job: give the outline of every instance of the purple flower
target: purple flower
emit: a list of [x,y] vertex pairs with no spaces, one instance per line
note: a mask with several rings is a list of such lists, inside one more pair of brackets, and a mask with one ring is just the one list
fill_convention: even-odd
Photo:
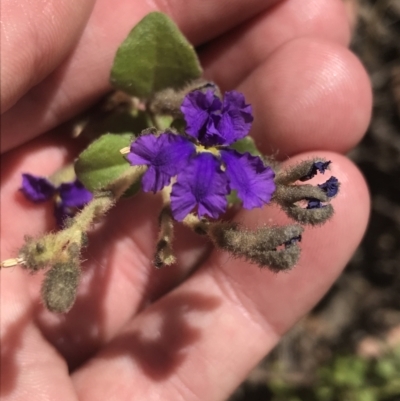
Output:
[[126,156],[131,165],[145,165],[149,166],[142,179],[143,190],[146,192],[150,191],[157,192],[170,183],[171,178],[177,175],[179,171],[187,165],[189,157],[194,153],[195,149],[194,145],[184,137],[170,133],[165,133],[157,137],[151,134],[141,136],[131,144],[130,153]]
[[[318,187],[324,191],[329,198],[336,196],[339,190],[339,182],[337,178],[333,176],[332,175],[326,182],[322,184],[318,184]],[[309,200],[308,198],[308,203],[306,208],[309,209],[321,208],[325,206],[322,202],[314,198],[310,198]]]
[[199,91],[190,92],[185,98],[181,106],[181,110],[184,115],[187,126],[186,127],[186,133],[191,136],[197,139],[202,143],[206,143],[217,134],[214,118],[216,116],[220,113],[222,106],[221,100],[216,96],[214,94],[213,90],[207,90],[206,93]]
[[60,197],[64,206],[67,207],[72,207],[81,208],[92,200],[93,196],[91,192],[86,189],[80,181],[76,179],[75,181],[68,183],[63,183],[58,187]]
[[269,203],[275,190],[274,178],[275,174],[271,168],[265,166],[260,158],[253,156],[248,153],[241,154],[234,150],[221,150],[221,156],[226,168],[226,174],[229,180],[229,185],[231,190],[236,190],[239,198],[243,200],[243,208],[250,209],[263,206],[264,203]]
[[333,176],[326,181],[326,182],[322,184],[318,184],[318,187],[324,191],[327,195],[329,197],[333,197],[338,193],[339,187],[339,182],[337,178]]
[[301,242],[302,238],[302,236],[300,235],[293,237],[289,240],[284,242],[284,244],[283,244],[285,247],[286,248],[299,242]]
[[306,209],[312,209],[321,208],[325,206],[321,201],[314,198],[311,198],[308,202]]
[[50,181],[43,177],[37,177],[33,175],[25,173],[26,174],[22,174],[22,185],[21,190],[27,198],[33,202],[38,203],[45,201],[51,198],[55,194],[56,190],[54,186]]
[[327,162],[321,161],[317,161],[312,164],[312,165],[309,171],[306,175],[299,179],[301,181],[306,181],[312,178],[319,172],[323,174],[324,174],[326,170],[331,163],[331,161],[325,161]]
[[172,186],[171,199],[171,208],[175,219],[179,221],[183,220],[186,216],[192,210],[198,205],[198,217],[206,215],[215,219],[227,209],[227,201],[226,196],[229,192],[227,178],[221,169],[219,160],[210,153],[199,153],[188,165],[184,172],[178,173],[177,182]]
[[56,203],[54,212],[58,226],[62,226],[66,217],[71,217],[75,214],[76,210],[81,208],[89,202],[93,197],[92,193],[87,190],[80,181],[76,180],[69,183],[63,183],[58,187],[54,186],[49,180],[43,177],[36,176],[29,174],[22,174],[22,185],[21,190],[29,201],[37,203],[43,202],[53,197],[55,198]]
[[209,89],[204,93],[198,90],[190,92],[185,98],[180,109],[184,115],[187,126],[186,132],[205,146],[229,145],[246,136],[250,130],[253,119],[251,105],[246,104],[243,94],[235,91],[226,92],[223,102],[215,95],[213,90]]
[[171,194],[171,207],[174,218],[180,222],[195,208],[199,217],[207,216],[217,218],[226,211],[227,205],[226,197],[232,190],[236,190],[246,209],[251,209],[269,202],[275,189],[274,172],[270,167],[266,167],[261,159],[248,153],[241,154],[228,146],[246,136],[250,129],[253,119],[250,105],[246,105],[244,97],[240,92],[226,92],[223,102],[210,90],[203,92],[198,90],[189,93],[185,98],[181,107],[186,123],[186,135],[179,135],[168,132],[158,135],[143,135],[133,142],[127,158],[131,165],[145,165],[149,166],[142,180],[143,190],[157,192],[170,183],[172,177],[176,177]]

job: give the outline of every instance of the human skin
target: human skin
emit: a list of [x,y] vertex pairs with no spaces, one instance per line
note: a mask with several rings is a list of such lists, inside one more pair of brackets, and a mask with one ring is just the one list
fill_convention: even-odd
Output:
[[[276,345],[282,335],[320,299],[343,269],[360,241],[366,226],[369,208],[368,192],[360,171],[343,155],[361,139],[370,120],[371,92],[368,78],[359,61],[347,48],[350,36],[348,17],[341,0],[232,0],[204,1],[188,0],[140,1],[120,0],[117,7],[111,0],[20,1],[4,0],[1,5],[1,81],[2,131],[1,210],[1,259],[13,257],[25,234],[37,235],[53,228],[51,206],[31,205],[18,190],[23,172],[46,176],[76,157],[77,145],[69,139],[65,128],[55,128],[109,90],[108,77],[115,51],[134,24],[149,12],[157,9],[168,13],[178,24],[190,41],[198,47],[207,78],[214,80],[225,90],[238,89],[253,106],[255,119],[252,134],[262,149],[289,164],[316,155],[332,160],[332,172],[341,182],[340,193],[333,201],[335,216],[324,226],[306,229],[301,243],[302,255],[298,265],[289,272],[276,274],[210,248],[207,242],[178,226],[176,242],[178,264],[156,271],[151,264],[157,232],[157,217],[161,200],[150,194],[141,194],[129,201],[122,201],[91,234],[77,302],[68,314],[58,315],[47,312],[39,300],[43,272],[32,276],[19,267],[1,270],[1,394],[4,400],[112,401],[138,400],[223,400],[240,384],[252,367]],[[240,212],[233,219],[253,228],[263,224],[285,224],[289,221],[275,206]]]

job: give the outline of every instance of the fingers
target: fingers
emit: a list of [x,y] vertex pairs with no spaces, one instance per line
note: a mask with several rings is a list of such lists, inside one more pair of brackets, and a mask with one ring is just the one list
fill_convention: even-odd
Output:
[[[28,399],[34,401],[48,400],[77,401],[76,395],[68,375],[68,371],[64,360],[51,344],[44,338],[34,320],[39,304],[33,303],[30,294],[30,281],[26,279],[26,273],[20,267],[1,272],[2,276],[0,282],[1,305],[0,324],[1,355],[0,384],[0,398],[5,401],[24,401]],[[0,255],[4,255],[4,246]],[[2,232],[2,243],[4,238]]]
[[[167,269],[156,270],[152,264],[158,232],[157,218],[162,206],[160,197],[152,194],[142,194],[129,200],[121,200],[116,208],[109,213],[102,224],[89,234],[89,247],[83,251],[82,258],[87,261],[82,265],[83,271],[77,299],[73,308],[68,314],[58,315],[46,311],[40,297],[40,290],[44,275],[43,271],[33,275],[19,266],[1,271],[2,281],[10,290],[22,309],[34,308],[30,316],[46,338],[66,360],[71,369],[80,364],[117,333],[136,311],[180,283],[199,261],[209,245],[205,239],[181,227],[176,230],[175,250],[179,263]],[[0,229],[1,239],[1,259],[15,257],[23,244],[24,235],[37,237],[56,228],[52,201],[37,205],[26,200],[20,190],[22,173],[27,172],[40,176],[47,176],[74,159],[77,154],[76,149],[72,149],[71,140],[60,132],[52,132],[31,142],[29,146],[21,147],[9,152],[2,158],[1,179],[1,202],[2,208]],[[10,294],[1,292],[3,305]]]
[[346,152],[358,142],[364,134],[369,124],[372,105],[372,95],[368,76],[358,59],[347,49],[334,43],[310,38],[299,38],[284,44],[278,49],[244,81],[239,86],[239,90],[244,92],[248,101],[253,105],[256,118],[253,125],[252,133],[266,154],[275,154],[281,159],[298,153],[315,149],[322,149]]
[[32,87],[38,83],[61,63],[68,53],[76,43],[85,25],[94,4],[94,0],[76,1],[60,1],[54,2],[45,0],[35,1],[26,0],[17,2],[10,0],[2,1],[1,48],[2,69],[1,80],[1,108],[2,114],[8,109],[25,93]]
[[[291,272],[275,274],[216,251],[201,269],[176,289],[139,314],[108,346],[73,375],[79,398],[83,401],[109,399],[112,395],[122,401],[137,397],[151,400],[160,398],[192,400],[205,399],[212,401],[225,399],[244,378],[249,371],[276,343],[281,335],[317,302],[338,275],[354,251],[365,230],[369,210],[368,193],[363,178],[351,162],[339,155],[319,153],[333,162],[333,173],[342,183],[340,195],[333,201],[336,212],[332,220],[322,227],[305,230],[302,243],[302,256],[298,265]],[[261,210],[240,213],[236,218],[247,226],[258,226],[263,223],[283,224],[284,218],[272,208],[267,207]],[[296,160],[315,155],[304,154]]]
[[[189,39],[196,45],[207,41],[212,37],[221,34],[277,2],[277,0],[250,0],[245,2],[228,0],[213,2],[205,2],[176,0],[152,2],[148,1],[133,2],[129,0],[118,1],[118,8],[112,0],[100,0],[96,3],[85,30],[77,46],[67,59],[49,76],[19,100],[15,106],[2,116],[2,152],[54,127],[77,113],[107,91],[111,89],[108,82],[113,59],[118,47],[135,24],[146,14],[157,9],[172,15]],[[15,79],[13,71],[22,73],[24,83],[16,85],[11,94],[4,93],[7,97],[7,104],[11,104],[17,98],[22,96],[32,78],[43,79],[43,73],[36,77],[37,70],[29,70],[30,74],[25,74],[26,65],[19,58],[14,70],[10,67],[7,80],[14,85]],[[46,43],[45,38],[39,37],[41,53],[35,54],[36,46],[30,47],[33,59],[44,63],[42,53],[51,51],[51,47]],[[34,37],[41,34],[48,23],[45,15],[39,26],[33,28]],[[57,64],[61,62],[60,58],[55,58],[43,71],[49,72]],[[71,49],[64,44],[64,48],[56,53],[64,56]],[[68,37],[69,32],[59,30],[59,34]],[[64,23],[59,23],[55,26],[64,27]],[[15,52],[14,45],[8,49]]]
[[273,52],[280,46],[296,38],[305,37],[313,37],[317,39],[325,39],[344,46],[348,46],[350,39],[350,29],[347,14],[342,0],[291,0],[280,2],[249,21],[201,48],[200,55],[208,79],[215,81],[224,91],[234,88],[243,80]]
[[[50,343],[42,336],[39,330],[31,321],[32,315],[26,310],[20,315],[15,314],[15,310],[6,302],[2,302],[2,308],[1,325],[4,329],[1,338],[2,345],[1,354],[1,360],[2,368],[0,372],[0,396],[3,401],[23,401],[28,399],[34,401],[50,400],[69,401],[79,401],[70,380],[65,362]],[[5,310],[15,315],[3,317]]]
[[[268,155],[278,148],[280,156],[298,153],[305,149],[327,149],[331,146],[343,150],[357,141],[363,127],[354,123],[354,111],[367,120],[370,112],[368,102],[363,102],[363,92],[369,94],[369,85],[359,64],[347,50],[331,43],[307,39],[300,39],[283,45],[243,82],[242,87],[253,106],[255,119],[253,131],[258,143]],[[157,235],[157,217],[161,205],[155,196],[145,195],[129,201],[123,201],[107,216],[107,223],[90,238],[91,246],[85,256],[92,261],[86,265],[86,287],[82,286],[75,308],[58,324],[51,323],[50,314],[42,314],[38,321],[46,336],[53,342],[65,333],[80,333],[80,344],[75,343],[72,335],[69,340],[57,346],[62,353],[70,357],[69,363],[73,365],[113,337],[132,315],[147,302],[157,298],[179,283],[204,254],[207,247],[205,243],[184,231],[182,236],[184,245],[178,251],[178,265],[163,271],[155,271],[151,262]],[[31,148],[19,149],[6,155],[3,161],[2,199],[3,211],[7,207],[7,213],[2,221],[2,228],[11,240],[7,245],[9,254],[20,245],[24,234],[34,235],[54,227],[51,206],[33,205],[23,199],[18,190],[22,172],[28,172],[40,175],[49,175],[66,161],[66,150],[60,137],[49,136],[32,143]],[[32,301],[38,303],[40,278],[32,282],[32,293],[36,296]],[[314,54],[321,55],[314,60],[316,65],[308,61]],[[96,327],[97,335],[92,337],[90,327]],[[82,325],[82,315],[90,317],[90,325],[87,317]],[[69,154],[70,161],[76,154]],[[86,297],[89,290],[91,297]],[[292,69],[297,66],[298,71]]]

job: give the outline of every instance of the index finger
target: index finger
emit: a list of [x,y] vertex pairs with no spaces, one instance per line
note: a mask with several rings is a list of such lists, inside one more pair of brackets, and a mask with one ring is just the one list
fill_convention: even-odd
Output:
[[[112,0],[97,0],[84,32],[75,49],[68,48],[61,38],[70,37],[77,25],[73,15],[69,18],[59,21],[52,41],[48,42],[43,32],[48,23],[46,17],[32,29],[31,35],[38,40],[38,44],[28,41],[32,63],[28,64],[23,56],[10,63],[9,53],[16,51],[18,43],[12,43],[2,51],[3,68],[10,86],[9,90],[2,90],[2,112],[20,97],[19,102],[2,116],[2,139],[1,147],[3,152],[36,136],[58,125],[67,119],[72,117],[109,90],[109,75],[115,53],[119,45],[138,21],[151,11],[163,11],[171,16],[191,42],[196,45],[206,42],[248,19],[279,0],[248,0],[244,2],[239,0],[201,1],[194,0],[140,1],[120,0],[117,8]],[[39,75],[37,65],[45,65],[45,68],[39,69]],[[30,16],[35,10],[27,9]],[[32,85],[37,85],[25,94]],[[22,73],[21,83],[17,84]],[[51,73],[56,64],[58,68]],[[39,83],[47,74],[51,74]]]

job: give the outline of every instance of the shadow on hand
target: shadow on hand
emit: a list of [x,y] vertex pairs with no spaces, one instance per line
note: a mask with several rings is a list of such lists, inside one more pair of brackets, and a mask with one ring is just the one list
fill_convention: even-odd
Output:
[[206,296],[199,292],[189,292],[177,295],[171,294],[149,307],[145,312],[145,316],[138,316],[138,321],[144,328],[140,328],[132,332],[123,334],[116,339],[104,353],[97,357],[101,358],[110,359],[124,355],[130,355],[134,363],[138,365],[145,375],[156,381],[162,381],[168,379],[185,360],[187,348],[201,338],[204,328],[196,327],[192,322],[196,320],[192,315],[201,315],[215,310],[221,302],[217,297]]

